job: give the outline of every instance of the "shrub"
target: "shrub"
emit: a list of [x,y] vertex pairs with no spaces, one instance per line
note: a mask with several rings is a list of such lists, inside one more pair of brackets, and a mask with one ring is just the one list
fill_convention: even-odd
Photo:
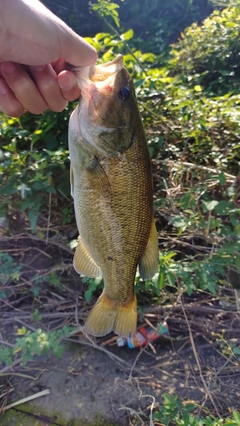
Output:
[[181,74],[182,80],[192,86],[199,84],[211,95],[224,94],[230,91],[235,92],[239,91],[240,85],[239,81],[240,73],[240,65],[239,61],[240,51],[239,41],[240,35],[240,8],[237,6],[231,8],[227,8],[222,11],[214,11],[213,14],[204,21],[202,26],[199,26],[195,23],[190,26],[182,35],[180,42],[173,47],[170,53],[171,59],[169,64],[172,69],[171,74],[174,75]]

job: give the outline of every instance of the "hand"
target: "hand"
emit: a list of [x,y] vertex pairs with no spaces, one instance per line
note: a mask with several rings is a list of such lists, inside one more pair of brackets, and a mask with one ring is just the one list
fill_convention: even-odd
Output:
[[57,111],[63,110],[69,101],[77,98],[80,94],[74,75],[71,71],[67,70],[66,61],[75,66],[87,66],[92,64],[97,60],[96,50],[70,29],[67,25],[48,10],[37,0],[0,0],[0,110],[10,116],[20,116],[27,110],[35,114],[40,114],[47,108]]

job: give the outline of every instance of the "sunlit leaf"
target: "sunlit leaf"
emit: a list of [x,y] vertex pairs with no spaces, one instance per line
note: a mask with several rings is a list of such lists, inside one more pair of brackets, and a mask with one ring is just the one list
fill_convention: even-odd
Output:
[[120,36],[122,40],[128,41],[129,40],[133,37],[134,33],[133,29],[129,29],[128,31],[122,34],[120,35],[122,36]]

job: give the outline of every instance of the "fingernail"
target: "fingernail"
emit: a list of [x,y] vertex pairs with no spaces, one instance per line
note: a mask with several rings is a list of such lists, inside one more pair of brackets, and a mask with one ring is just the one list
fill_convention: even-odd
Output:
[[12,73],[16,71],[16,65],[12,62],[3,62],[1,66],[2,71],[6,73]]
[[8,86],[4,81],[5,80],[0,80],[0,95],[6,95],[9,91],[10,90]]

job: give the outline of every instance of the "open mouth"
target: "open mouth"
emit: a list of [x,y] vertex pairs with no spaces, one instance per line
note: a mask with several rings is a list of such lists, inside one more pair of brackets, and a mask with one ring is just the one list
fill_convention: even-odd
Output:
[[104,81],[109,77],[120,71],[124,67],[122,54],[121,56],[119,53],[115,59],[106,63],[90,67],[89,76],[90,80],[94,82],[99,82]]
[[76,76],[80,89],[84,91],[84,87],[87,83],[90,84],[91,82],[98,83],[105,82],[108,78],[113,76],[120,71],[121,71],[124,66],[122,54],[118,54],[113,60],[106,63],[97,65],[93,65],[89,67],[76,67],[69,65],[70,70],[74,72]]

